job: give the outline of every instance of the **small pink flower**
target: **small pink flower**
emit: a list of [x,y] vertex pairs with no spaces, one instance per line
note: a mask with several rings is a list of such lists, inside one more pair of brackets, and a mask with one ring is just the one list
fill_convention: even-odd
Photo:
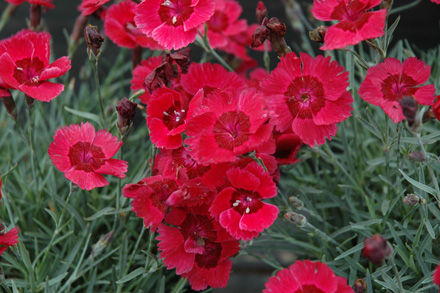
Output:
[[135,21],[138,28],[146,34],[154,39],[162,46],[170,50],[174,48],[176,50],[186,46],[190,43],[194,41],[197,35],[197,28],[208,20],[213,15],[215,7],[215,0],[148,0],[140,3],[135,10]]
[[130,0],[127,0],[111,5],[107,11],[104,24],[105,34],[120,47],[134,48],[138,45],[142,47],[148,48],[153,50],[162,48],[158,43],[151,38],[146,36],[140,29],[136,28],[134,20],[134,11],[138,4]]
[[31,31],[23,30],[10,38],[0,42],[0,79],[11,88],[20,90],[32,98],[42,101],[49,101],[58,96],[64,89],[64,85],[48,81],[48,80],[65,74],[71,67],[71,61],[66,57],[62,57],[49,64],[50,50],[50,34],[45,32],[36,33]]
[[318,261],[314,262],[308,260],[297,261],[289,267],[278,272],[276,276],[271,277],[265,285],[266,289],[263,290],[263,293],[294,292],[315,292],[338,293],[350,293],[354,292],[352,288],[347,285],[347,280],[342,277],[336,276],[332,270],[324,263]]
[[62,127],[55,132],[54,141],[50,144],[48,152],[51,159],[54,164],[60,171],[65,173],[65,177],[77,185],[82,189],[90,190],[96,187],[101,187],[109,184],[102,174],[106,174],[115,176],[119,178],[124,178],[127,171],[127,162],[123,160],[110,158],[115,155],[121,146],[123,142],[118,142],[116,137],[111,135],[107,130],[100,130],[96,133],[94,127],[87,122],[80,125],[73,124],[68,127]]
[[265,229],[269,228],[277,218],[278,212],[278,208],[273,205],[265,203],[261,200],[277,196],[277,190],[276,186],[268,172],[264,171],[263,167],[253,162],[242,168],[237,167],[229,169],[225,174],[231,186],[224,189],[216,196],[210,208],[210,212],[228,232],[238,240],[248,240],[252,239]]
[[111,0],[83,0],[80,6],[81,13],[86,16],[92,14],[97,10],[104,4],[105,4]]
[[440,0],[431,0],[431,2],[438,4],[440,4]]
[[388,116],[396,123],[402,121],[405,117],[402,112],[402,108],[399,102],[403,97],[408,96],[414,98],[418,104],[427,105],[433,105],[435,98],[435,87],[432,85],[419,86],[429,80],[431,72],[431,68],[423,62],[414,57],[410,57],[402,63],[397,59],[393,58],[387,58],[381,63],[368,69],[367,74],[360,87],[358,92],[362,99],[374,105],[381,107]]
[[331,21],[336,20],[340,22],[329,27],[324,38],[324,45],[319,49],[326,50],[330,50],[343,48],[347,46],[357,44],[364,40],[380,37],[384,34],[385,21],[387,10],[383,9],[376,11],[366,12],[370,9],[380,4],[383,0],[314,0],[313,7],[311,11],[317,19],[325,21]]
[[15,227],[6,233],[4,224],[0,222],[0,256],[8,247],[13,246],[15,246],[18,242],[18,238],[19,228]]

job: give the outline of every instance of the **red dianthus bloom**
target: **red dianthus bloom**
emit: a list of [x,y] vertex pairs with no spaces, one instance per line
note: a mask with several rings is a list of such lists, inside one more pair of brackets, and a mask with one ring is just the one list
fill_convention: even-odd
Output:
[[[144,83],[147,76],[152,73],[155,68],[161,65],[163,61],[161,56],[153,56],[146,60],[142,60],[140,65],[136,66],[136,67],[133,71],[133,77],[131,81],[131,90],[138,90],[145,89]],[[150,98],[150,94],[148,89],[146,89],[144,94],[139,97],[142,103],[148,104]]]
[[158,248],[161,252],[160,255],[168,269],[176,268],[176,274],[181,276],[187,278],[193,290],[201,290],[205,289],[209,286],[215,288],[219,287],[222,288],[226,286],[228,281],[232,263],[229,258],[239,251],[239,242],[228,233],[213,218],[206,214],[206,205],[192,210],[174,209],[166,216],[166,223],[173,226],[161,224],[158,229],[160,236],[156,237],[159,241]]
[[8,247],[13,246],[15,246],[18,242],[18,238],[19,228],[15,227],[6,233],[4,224],[0,222],[0,256]]
[[433,275],[433,282],[438,286],[440,286],[440,262],[439,264],[436,268]]
[[348,81],[348,72],[343,72],[344,68],[335,61],[331,62],[329,57],[318,56],[314,58],[306,54],[301,54],[299,59],[294,53],[290,53],[283,57],[277,67],[272,71],[270,76],[260,83],[261,90],[269,95],[267,103],[270,109],[278,115],[272,118],[276,128],[280,133],[290,129],[306,144],[312,147],[316,144],[320,145],[325,143],[325,138],[331,139],[336,133],[337,129],[336,124],[351,116],[351,104],[353,100],[351,94],[347,91]]
[[62,127],[55,132],[54,141],[50,144],[48,152],[51,159],[54,164],[60,171],[65,173],[65,177],[75,183],[82,189],[90,190],[96,187],[101,187],[109,184],[102,174],[107,174],[115,176],[119,178],[124,178],[127,171],[127,162],[119,159],[112,159],[121,146],[123,142],[118,142],[116,137],[111,135],[107,130],[100,130],[95,133],[95,129],[89,122],[80,124],[81,126],[73,124],[68,127]]
[[154,50],[163,48],[158,43],[151,38],[146,36],[141,30],[137,28],[134,22],[134,18],[135,16],[134,11],[138,4],[130,0],[127,0],[111,5],[107,12],[104,24],[105,34],[114,42],[119,46],[133,49],[138,45],[147,48]]
[[431,0],[431,2],[438,4],[440,4],[440,0]]
[[197,35],[197,28],[206,21],[213,15],[215,7],[215,0],[148,0],[139,4],[135,10],[135,20],[137,27],[164,47],[170,50],[174,48],[176,50],[186,46],[190,43],[194,41]]
[[52,8],[56,7],[52,4],[53,0],[4,0],[14,5],[19,5],[23,3],[23,2],[27,2],[31,4],[34,4],[44,6],[48,8]]
[[330,50],[343,48],[347,46],[357,44],[364,40],[380,37],[384,34],[385,21],[387,12],[387,9],[371,12],[366,11],[380,4],[383,0],[314,0],[313,7],[311,11],[316,18],[320,20],[327,21],[337,20],[341,22],[329,27],[324,38],[324,46],[321,47],[322,50]]
[[313,262],[309,260],[297,261],[289,267],[278,272],[276,276],[271,277],[265,285],[266,289],[263,290],[263,293],[276,293],[280,292],[287,293],[314,292],[337,293],[347,293],[354,292],[352,288],[347,285],[347,280],[342,277],[336,276],[332,270],[325,264],[317,261]]
[[235,162],[236,156],[254,150],[260,145],[269,139],[273,128],[272,124],[267,122],[269,118],[261,95],[253,89],[250,89],[239,92],[235,92],[229,93],[216,90],[207,95],[202,101],[197,115],[190,117],[187,122],[186,129],[186,133],[189,137],[184,141],[189,147],[191,156],[198,162],[205,165],[214,163],[229,162]]
[[273,205],[265,203],[261,200],[277,196],[277,190],[276,186],[268,172],[264,171],[263,167],[253,162],[242,168],[237,167],[229,169],[226,173],[226,177],[231,186],[224,189],[216,196],[210,208],[211,215],[216,218],[225,229],[238,240],[249,240],[255,237],[265,229],[271,226],[276,219],[278,214],[278,208]]
[[431,68],[423,62],[414,57],[410,57],[402,63],[397,59],[393,58],[387,58],[381,63],[368,69],[367,74],[360,87],[358,92],[362,99],[376,106],[380,106],[389,117],[396,123],[402,121],[405,117],[402,112],[402,108],[399,102],[404,96],[409,96],[414,98],[418,104],[427,105],[433,105],[435,98],[435,87],[432,85],[419,86],[429,79],[431,72]]
[[83,0],[80,6],[81,13],[86,16],[92,14],[97,10],[104,4],[105,4],[111,0]]
[[46,32],[35,32],[24,30],[9,38],[0,43],[0,79],[11,88],[20,90],[32,98],[42,101],[50,101],[61,93],[64,89],[64,85],[47,81],[49,79],[58,77],[66,73],[71,67],[69,57],[62,57],[49,64],[50,50],[50,34]]

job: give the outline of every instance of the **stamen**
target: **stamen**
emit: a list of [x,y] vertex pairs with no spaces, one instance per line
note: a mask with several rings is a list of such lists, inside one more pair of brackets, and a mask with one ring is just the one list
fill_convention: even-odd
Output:
[[172,21],[172,22],[174,25],[177,21],[177,16],[173,16]]
[[234,202],[233,205],[235,207],[239,205],[241,201],[240,200],[236,200],[235,204]]
[[247,201],[251,202],[253,199],[248,196],[246,198]]
[[250,209],[251,208],[247,207],[245,212],[248,213],[250,213]]
[[169,0],[165,0],[161,5],[166,6],[171,6],[172,4],[173,3]]

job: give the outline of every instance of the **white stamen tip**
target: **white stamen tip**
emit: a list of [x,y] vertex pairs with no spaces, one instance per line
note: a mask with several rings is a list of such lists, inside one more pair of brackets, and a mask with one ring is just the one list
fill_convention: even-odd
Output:
[[18,67],[15,69],[22,71],[23,71],[23,68],[19,67]]
[[174,25],[177,21],[177,16],[173,16],[172,21],[172,22]]
[[163,111],[164,116],[169,116],[169,114],[168,113],[164,111],[164,113]]
[[246,209],[246,213],[249,213],[250,212],[250,208],[248,206]]
[[167,6],[171,6],[172,4],[170,0],[166,0],[160,5]]
[[252,201],[252,197],[251,199],[248,195],[248,197],[246,197],[246,200],[250,202]]

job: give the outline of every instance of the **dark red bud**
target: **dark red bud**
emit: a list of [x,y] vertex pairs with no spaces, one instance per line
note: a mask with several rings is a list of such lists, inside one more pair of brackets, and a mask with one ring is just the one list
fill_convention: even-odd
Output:
[[364,247],[361,254],[371,262],[377,265],[381,265],[385,257],[391,256],[392,252],[392,247],[381,234],[376,234],[371,237],[364,239]]
[[101,51],[100,49],[104,39],[97,31],[98,27],[97,26],[93,26],[89,24],[85,27],[84,31],[84,35],[88,49],[89,55],[91,50],[93,54],[96,58],[97,57]]
[[417,101],[413,98],[409,96],[404,96],[403,98],[399,100],[399,103],[402,108],[403,115],[406,117],[409,126],[412,128],[416,121],[416,119],[418,107]]
[[17,119],[17,112],[16,105],[9,90],[8,89],[0,88],[0,99],[3,103],[9,115],[16,121]]
[[267,9],[263,2],[261,1],[259,1],[257,5],[256,11],[256,15],[258,23],[259,24],[260,24],[264,21],[262,20],[267,17]]
[[121,100],[117,103],[116,109],[118,113],[118,127],[121,133],[121,134],[125,134],[129,128],[133,120],[136,113],[136,109],[137,105],[136,103],[132,102],[127,98],[126,97]]
[[353,289],[355,293],[363,293],[367,291],[367,286],[366,282],[362,279],[357,279],[354,284]]
[[320,26],[309,32],[309,36],[311,40],[317,42],[322,43],[324,42],[324,38],[328,28],[325,26]]
[[425,159],[425,157],[423,153],[418,151],[413,151],[415,152],[412,152],[408,154],[408,158],[410,161],[423,162]]

